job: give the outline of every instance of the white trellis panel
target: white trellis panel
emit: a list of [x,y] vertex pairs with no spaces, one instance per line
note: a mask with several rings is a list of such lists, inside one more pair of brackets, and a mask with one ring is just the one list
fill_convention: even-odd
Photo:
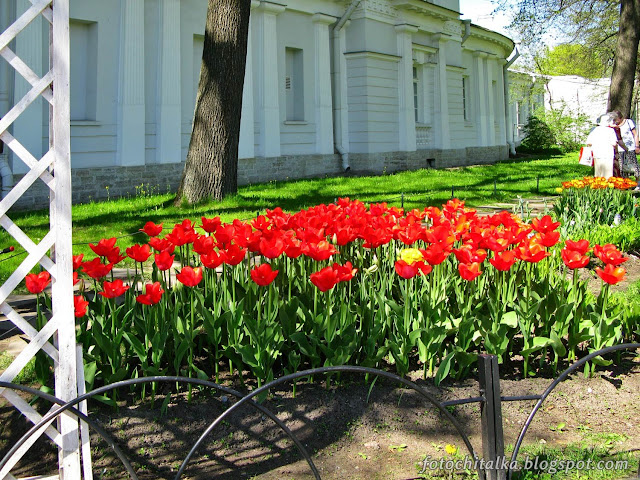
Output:
[[[11,382],[31,359],[42,350],[54,360],[55,396],[65,401],[73,400],[83,388],[82,361],[82,350],[76,346],[72,275],[71,180],[70,153],[70,100],[69,81],[70,75],[69,0],[28,0],[31,5],[23,12],[17,12],[15,20],[0,36],[0,55],[31,87],[24,97],[0,118],[0,140],[30,169],[0,202],[0,225],[29,253],[17,269],[0,287],[0,311],[29,339],[29,344],[0,377],[2,381]],[[39,332],[7,303],[7,298],[31,270],[38,265],[47,270],[52,276],[52,317]],[[35,243],[9,217],[9,210],[39,178],[49,188],[50,202],[50,231],[39,243]],[[49,150],[38,160],[9,132],[10,126],[40,96],[49,103]],[[74,415],[63,415],[56,423],[44,427],[40,432],[49,436],[59,448],[59,478],[66,480],[81,480],[79,433],[80,425]],[[50,25],[49,71],[40,77],[8,46],[32,22],[42,15]],[[10,402],[31,422],[38,423],[43,416],[13,391],[0,389],[0,393]],[[10,460],[0,472],[0,479],[12,479],[11,470],[38,437],[34,436]],[[88,439],[86,425],[82,425],[84,479],[91,479],[91,470]],[[86,411],[86,405],[80,405],[81,410]]]

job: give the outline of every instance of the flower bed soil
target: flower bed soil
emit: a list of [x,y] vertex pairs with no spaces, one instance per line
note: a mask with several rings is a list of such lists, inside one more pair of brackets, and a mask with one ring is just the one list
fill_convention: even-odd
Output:
[[[360,376],[344,376],[339,384],[327,389],[318,377],[315,384],[299,384],[296,398],[288,386],[276,391],[265,405],[280,417],[307,447],[324,479],[418,479],[418,463],[427,455],[437,458],[445,456],[443,448],[446,444],[463,445],[452,426],[416,393],[386,381],[378,380],[371,391]],[[560,385],[544,404],[528,432],[524,443],[561,446],[577,442],[599,446],[610,440],[612,452],[640,450],[640,358],[637,352],[623,356],[619,368],[600,370],[593,379],[575,375]],[[174,396],[166,414],[148,404],[123,405],[116,411],[105,408],[94,409],[93,415],[117,441],[135,467],[140,479],[173,479],[181,462],[200,434],[233,400],[223,396],[200,392],[188,403],[185,395]],[[184,478],[195,479],[215,478],[312,479],[312,473],[293,445],[269,419],[246,408],[231,417],[212,434],[207,444],[195,457]],[[521,380],[513,365],[501,365],[503,395],[539,394],[551,383],[551,376]],[[14,475],[41,474],[55,470],[56,452],[42,439],[31,450]],[[478,382],[472,378],[458,382],[444,382],[438,389],[415,373],[412,378],[441,401],[478,396]],[[95,478],[128,478],[107,445],[94,435],[92,439]],[[506,444],[513,444],[534,402],[503,403],[505,438]],[[481,452],[480,410],[478,403],[454,408],[454,415],[469,435],[476,451]],[[0,409],[2,452],[24,432],[26,424],[8,405]]]

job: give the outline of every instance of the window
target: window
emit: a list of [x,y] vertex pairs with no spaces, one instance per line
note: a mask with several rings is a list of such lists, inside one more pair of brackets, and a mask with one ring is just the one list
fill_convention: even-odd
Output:
[[294,48],[285,48],[285,61],[286,65],[285,80],[286,112],[286,121],[304,121],[304,88],[303,65],[303,50]]
[[469,91],[469,77],[463,75],[462,82],[462,100],[463,116],[465,121],[470,121],[470,113],[468,93]]
[[70,119],[77,121],[96,121],[97,90],[97,23],[71,20],[70,25]]

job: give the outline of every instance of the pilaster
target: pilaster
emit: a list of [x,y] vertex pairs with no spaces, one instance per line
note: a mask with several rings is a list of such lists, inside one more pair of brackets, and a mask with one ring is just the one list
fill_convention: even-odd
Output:
[[314,26],[314,69],[316,124],[316,154],[333,154],[332,98],[331,93],[330,45],[329,38],[329,25],[335,22],[336,18],[316,12],[312,19]]
[[399,151],[416,151],[416,132],[414,103],[412,87],[413,87],[413,67],[412,34],[417,32],[419,28],[406,24],[394,26],[397,33],[397,54],[401,59],[398,66],[398,88],[399,110]]
[[488,106],[487,102],[488,96],[486,92],[488,85],[486,73],[486,61],[487,53],[485,52],[477,51],[473,53],[474,60],[473,66],[475,81],[475,90],[474,95],[477,108],[475,109],[476,115],[477,134],[479,146],[488,146],[488,133],[489,123]]
[[242,104],[242,108],[238,155],[239,158],[253,158],[255,154],[254,96],[253,91],[254,86],[253,81],[253,65],[252,26],[254,22],[253,10],[261,3],[257,0],[251,0],[251,13],[248,33],[246,61],[244,82]]
[[497,111],[495,113],[500,132],[495,140],[495,145],[502,145],[506,144],[506,122],[506,100],[505,85],[504,81],[503,68],[506,63],[505,59],[498,58],[496,61],[497,66],[495,75],[497,84],[496,94],[498,95],[497,101],[495,102]]
[[276,157],[280,155],[280,121],[278,73],[278,51],[276,21],[276,17],[285,10],[285,6],[276,3],[261,1],[259,6],[254,9],[254,32],[253,44],[255,55],[256,70],[255,74],[257,82],[256,94],[256,116],[259,127],[258,150],[257,155],[265,157]]
[[117,165],[124,166],[141,165],[145,163],[145,134],[144,41],[144,0],[120,0],[121,12],[120,17],[118,107]]
[[493,83],[495,79],[495,62],[493,61],[494,55],[488,55],[485,65],[486,70],[487,84],[488,121],[488,145],[492,146],[496,144],[496,134],[495,130],[496,116],[496,98],[495,98],[497,87],[497,82],[495,89]]
[[180,31],[180,0],[159,0],[158,50],[158,70],[156,102],[156,118],[155,163],[179,163],[181,159],[181,73],[180,56],[181,52]]
[[436,82],[435,88],[434,119],[434,134],[436,146],[442,149],[449,149],[451,145],[450,136],[449,111],[448,90],[446,43],[452,38],[445,34],[437,34],[433,36],[438,41],[437,66],[435,78]]
[[[49,118],[45,113],[43,100],[40,95],[16,120],[13,124],[13,135],[37,159],[42,158],[44,137],[48,135],[45,126],[45,118]],[[15,52],[40,78],[48,68],[45,64],[43,46],[44,39],[43,34],[43,19],[40,14],[15,38]],[[23,97],[32,87],[17,71],[13,76],[14,88],[14,104],[20,101]],[[28,172],[29,168],[21,161],[17,155],[12,155],[13,161],[12,170],[14,174],[20,174]],[[16,5],[17,16],[23,14],[32,4],[27,0],[17,0]],[[7,64],[3,58],[2,63]]]

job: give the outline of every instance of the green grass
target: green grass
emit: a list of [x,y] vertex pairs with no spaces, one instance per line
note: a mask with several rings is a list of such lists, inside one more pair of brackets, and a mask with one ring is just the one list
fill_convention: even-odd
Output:
[[[576,153],[558,156],[545,156],[530,160],[504,161],[494,165],[456,168],[441,170],[422,170],[391,175],[362,177],[349,176],[309,180],[272,182],[241,187],[237,194],[220,202],[206,202],[192,206],[174,206],[174,194],[151,195],[148,188],[140,188],[136,197],[77,205],[73,206],[73,231],[74,253],[84,253],[87,258],[94,257],[87,244],[104,238],[123,237],[118,243],[122,250],[135,243],[146,241],[146,235],[136,234],[146,221],[163,222],[166,228],[187,218],[197,221],[202,216],[220,216],[225,222],[237,218],[245,220],[255,217],[256,213],[279,206],[289,212],[322,203],[329,203],[340,197],[356,198],[366,202],[386,202],[400,207],[403,194],[405,208],[422,208],[428,205],[438,206],[450,199],[452,186],[456,197],[466,201],[471,207],[539,195],[553,195],[560,182],[590,174],[589,168],[578,165]],[[49,230],[49,217],[47,211],[10,212],[9,216],[36,242],[40,241]],[[17,248],[12,259],[10,254],[0,257],[0,283],[7,279],[25,257],[24,251],[3,229],[0,233],[0,249],[12,244]]]
[[[12,382],[16,384],[30,385],[34,384],[37,380],[35,369],[35,358],[32,358],[18,374]],[[8,353],[3,351],[4,352],[0,352],[0,372],[4,372],[9,367],[15,358]]]

